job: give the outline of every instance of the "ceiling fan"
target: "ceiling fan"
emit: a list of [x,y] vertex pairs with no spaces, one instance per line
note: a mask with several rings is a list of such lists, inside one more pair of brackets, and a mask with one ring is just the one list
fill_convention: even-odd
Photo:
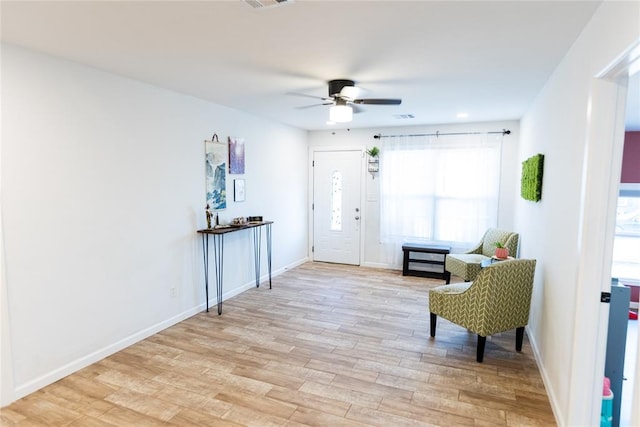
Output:
[[298,108],[308,108],[323,105],[331,105],[330,114],[330,121],[338,123],[351,122],[353,113],[362,111],[356,106],[360,104],[373,105],[399,105],[403,101],[399,99],[369,98],[359,98],[360,89],[356,87],[354,80],[339,79],[328,81],[328,97],[317,97],[309,95],[297,94],[304,96],[320,99],[324,101],[323,103],[300,107]]

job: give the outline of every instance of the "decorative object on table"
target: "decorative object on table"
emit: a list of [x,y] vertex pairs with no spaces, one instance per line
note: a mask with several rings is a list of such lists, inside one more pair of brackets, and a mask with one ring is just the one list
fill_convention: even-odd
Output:
[[492,258],[488,258],[481,261],[480,265],[481,269],[487,267],[495,263],[512,260],[516,259],[510,256],[506,258],[501,259],[494,256],[490,257]]
[[246,219],[250,222],[262,222],[263,220],[263,216],[250,216]]
[[544,154],[537,154],[522,162],[521,191],[521,196],[523,199],[537,202],[541,200],[543,174]]
[[234,201],[237,202],[241,202],[245,200],[245,180],[243,179],[234,179]]
[[495,257],[498,259],[507,259],[509,255],[509,248],[505,247],[503,243],[498,241],[494,243],[495,247],[496,247],[495,252]]
[[368,164],[368,170],[372,175],[375,180],[375,173],[379,172],[379,158],[378,160],[379,151],[378,147],[375,146],[365,151],[369,155]]
[[244,217],[235,217],[234,219],[233,217],[232,223],[235,225],[243,225],[247,223],[247,219]]
[[207,228],[210,229],[212,228],[212,215],[209,204],[207,204],[205,210],[206,216]]
[[245,174],[245,144],[243,138],[228,137],[229,161],[229,174]]
[[228,155],[227,152],[228,146],[224,143],[220,143],[216,134],[214,134],[211,140],[205,140],[205,170],[206,192],[207,204],[214,210],[226,209],[226,175]]

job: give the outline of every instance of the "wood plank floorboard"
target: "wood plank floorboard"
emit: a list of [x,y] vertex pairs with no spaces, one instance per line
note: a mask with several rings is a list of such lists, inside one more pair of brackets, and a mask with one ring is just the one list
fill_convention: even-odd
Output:
[[310,262],[275,277],[271,291],[265,286],[245,292],[224,302],[222,317],[214,310],[198,314],[79,371],[0,410],[0,426],[402,426],[553,426],[556,422],[526,335],[521,353],[515,351],[515,330],[488,337],[483,364],[475,362],[476,336],[462,328],[439,318],[436,339],[429,337],[428,290],[443,281],[401,275],[399,271]]

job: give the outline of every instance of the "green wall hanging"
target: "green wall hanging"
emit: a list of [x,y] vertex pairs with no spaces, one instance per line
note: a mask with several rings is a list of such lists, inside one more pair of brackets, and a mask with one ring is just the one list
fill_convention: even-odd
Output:
[[544,154],[537,154],[522,162],[521,192],[521,196],[523,199],[537,202],[541,200],[542,190],[543,168],[544,158]]

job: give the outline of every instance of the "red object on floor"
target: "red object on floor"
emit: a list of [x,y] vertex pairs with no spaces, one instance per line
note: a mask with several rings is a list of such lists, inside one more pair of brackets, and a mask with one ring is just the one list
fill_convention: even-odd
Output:
[[632,320],[638,320],[638,313],[637,313],[633,311],[629,311],[629,319]]

